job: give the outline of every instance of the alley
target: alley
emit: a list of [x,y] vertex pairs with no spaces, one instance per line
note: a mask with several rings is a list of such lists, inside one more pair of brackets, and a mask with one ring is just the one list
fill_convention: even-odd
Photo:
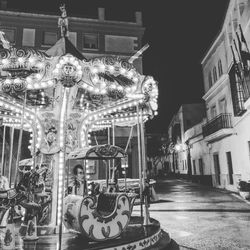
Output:
[[[160,221],[163,229],[170,234],[171,238],[178,244],[180,249],[214,250],[221,249],[230,249],[234,250],[241,249],[250,249],[250,204],[244,201],[235,194],[230,193],[230,192],[196,184],[182,180],[165,180],[157,183],[156,187],[156,191],[160,199],[158,203],[151,204],[150,209],[152,217]],[[139,207],[137,206],[133,211],[138,214]]]

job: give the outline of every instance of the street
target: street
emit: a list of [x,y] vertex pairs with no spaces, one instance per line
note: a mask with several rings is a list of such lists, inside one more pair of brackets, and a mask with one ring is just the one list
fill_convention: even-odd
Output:
[[[159,202],[150,205],[150,216],[160,221],[163,230],[169,233],[172,239],[179,245],[179,249],[215,250],[220,249],[230,249],[234,250],[241,249],[250,249],[250,203],[243,200],[237,195],[224,190],[220,190],[210,187],[204,186],[184,180],[176,180],[172,179],[158,182],[155,188],[160,200]],[[137,205],[134,209],[135,214],[139,212],[139,208]]]

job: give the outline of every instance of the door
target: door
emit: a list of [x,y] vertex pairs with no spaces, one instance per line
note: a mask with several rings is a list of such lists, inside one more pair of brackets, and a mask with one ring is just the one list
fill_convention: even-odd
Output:
[[201,177],[203,174],[204,176],[203,163],[202,158],[200,158],[199,161],[199,169]]
[[229,179],[229,184],[232,185],[233,185],[233,170],[232,161],[231,152],[226,152],[227,160],[228,169]]
[[193,160],[193,169],[194,175],[196,175],[196,171],[195,160]]
[[219,156],[218,154],[214,154],[213,157],[214,163],[214,167],[215,175],[216,185],[220,185],[221,184],[220,177],[220,167],[219,160]]

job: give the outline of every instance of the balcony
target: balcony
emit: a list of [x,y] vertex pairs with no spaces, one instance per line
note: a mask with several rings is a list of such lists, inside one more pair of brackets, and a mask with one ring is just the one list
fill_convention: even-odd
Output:
[[231,114],[224,113],[217,116],[211,120],[206,123],[202,128],[203,135],[205,139],[205,141],[210,142],[216,141],[221,139],[234,133],[233,132],[231,117]]

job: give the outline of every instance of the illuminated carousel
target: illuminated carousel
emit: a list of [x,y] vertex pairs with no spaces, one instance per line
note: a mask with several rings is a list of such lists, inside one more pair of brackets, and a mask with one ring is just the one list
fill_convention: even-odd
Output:
[[[9,128],[19,130],[16,164],[9,165],[11,169],[6,170],[2,164],[0,179],[9,184],[0,190],[0,211],[1,249],[43,249],[75,249],[147,249],[158,244],[164,239],[169,244],[169,236],[161,230],[159,222],[149,217],[147,199],[143,199],[143,192],[146,186],[146,164],[144,134],[144,124],[148,119],[152,119],[157,110],[158,87],[153,77],[141,75],[132,64],[117,57],[100,57],[87,60],[78,55],[66,54],[58,56],[50,56],[46,53],[31,49],[17,49],[10,46],[0,50],[0,104],[3,134]],[[122,158],[126,165],[127,159],[127,150],[117,146],[107,138],[107,143],[99,145],[97,141],[90,140],[95,132],[107,130],[113,127],[136,127],[138,140],[139,194],[127,189],[129,182],[125,177],[123,190],[115,189],[115,185],[119,185],[115,177],[115,160]],[[86,175],[88,189],[86,194],[82,196],[68,192],[69,174],[72,160],[81,160],[83,164]],[[104,188],[95,192],[92,184],[98,184],[90,174],[92,161],[102,161],[107,169]],[[20,155],[24,130],[30,132],[30,145],[31,159],[21,160]],[[134,200],[139,198],[141,205],[141,216],[132,216]],[[65,23],[61,25],[63,41],[69,42],[65,30]],[[11,175],[3,177],[6,172],[15,174],[15,178],[11,180]],[[3,141],[2,158],[6,156]]]

